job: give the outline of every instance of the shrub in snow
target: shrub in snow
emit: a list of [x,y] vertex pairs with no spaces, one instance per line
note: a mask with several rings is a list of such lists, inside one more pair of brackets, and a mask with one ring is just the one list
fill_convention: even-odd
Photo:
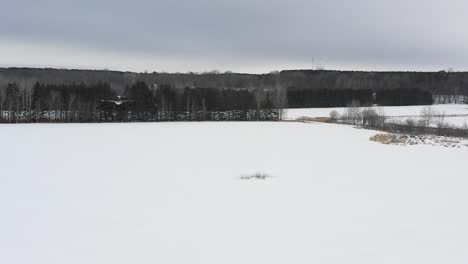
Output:
[[252,175],[244,175],[240,177],[240,179],[245,180],[257,179],[262,180],[273,177],[269,175],[264,173],[256,173]]
[[360,108],[356,107],[348,107],[345,114],[346,118],[345,122],[350,124],[357,125],[361,124],[362,122],[362,114]]
[[386,118],[385,114],[383,109],[367,108],[363,110],[359,108],[353,107],[349,107],[351,108],[347,108],[346,113],[342,115],[342,119],[347,123],[357,125],[361,125],[374,128],[378,128],[383,126],[385,122]]
[[379,116],[375,110],[370,108],[369,108],[362,111],[362,124],[365,126],[373,127],[377,127],[379,123]]
[[407,126],[407,130],[410,132],[414,132],[416,127],[416,121],[413,119],[410,118],[405,120],[405,125]]
[[340,117],[339,113],[335,110],[334,110],[330,112],[330,116],[331,120],[336,122]]

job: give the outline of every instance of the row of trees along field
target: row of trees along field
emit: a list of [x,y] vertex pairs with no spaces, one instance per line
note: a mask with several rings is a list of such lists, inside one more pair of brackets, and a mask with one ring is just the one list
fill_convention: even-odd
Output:
[[252,88],[201,88],[197,87],[180,89],[169,84],[159,85],[148,85],[144,82],[139,81],[127,87],[122,94],[125,100],[117,100],[117,94],[110,84],[103,82],[92,84],[79,83],[61,84],[43,84],[38,82],[31,87],[10,83],[0,87],[0,122],[95,122],[118,121],[155,121],[178,120],[277,120],[281,118],[283,107],[298,108],[296,107],[343,107],[351,105],[368,106],[373,104],[386,105],[417,105],[432,104],[432,96],[430,92],[418,89],[385,89],[377,91],[369,89],[285,89],[277,82],[267,88],[260,87]]
[[107,82],[93,84],[75,83],[58,85],[37,83],[32,87],[21,87],[14,83],[10,83],[0,88],[0,122],[95,122],[118,121],[154,121],[177,120],[276,120],[280,119],[282,113],[281,109],[286,105],[286,95],[285,90],[278,87],[271,89],[256,88],[248,89],[189,88],[177,89],[170,85],[149,86],[144,82],[137,82],[126,88],[123,94],[123,100],[117,99],[117,95]]

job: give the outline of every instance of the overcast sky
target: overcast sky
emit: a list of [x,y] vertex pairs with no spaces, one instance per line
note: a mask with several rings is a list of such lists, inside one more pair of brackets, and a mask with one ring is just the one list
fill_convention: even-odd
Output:
[[468,0],[306,0],[131,0],[0,0],[2,11],[0,18],[0,66],[20,66],[107,69],[139,71],[201,71],[217,69],[221,71],[260,72],[296,68],[311,68],[373,70],[437,70],[451,68],[468,71]]

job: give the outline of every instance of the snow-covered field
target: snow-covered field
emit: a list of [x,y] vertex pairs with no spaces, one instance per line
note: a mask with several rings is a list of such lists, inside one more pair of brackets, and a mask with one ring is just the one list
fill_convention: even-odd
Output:
[[[3,140],[0,156],[0,263],[25,264],[181,263],[219,264],[262,263],[274,264],[297,263],[400,263],[468,263],[468,179],[466,175],[467,149],[421,145],[409,146],[392,146],[369,141],[374,131],[333,124],[281,122],[255,122],[181,123],[0,125],[0,135]],[[239,178],[257,172],[269,174],[273,178],[245,180]]]
[[[443,104],[439,105],[431,105],[432,110],[438,113],[445,113],[447,116],[446,121],[451,124],[459,127],[464,125],[464,123],[468,123],[468,105],[458,104]],[[386,106],[384,107],[376,107],[384,110],[385,114],[389,117],[389,121],[403,121],[408,118],[417,119],[420,117],[422,109],[427,106]],[[331,111],[335,110],[341,114],[345,112],[347,108],[305,108],[301,109],[288,109],[286,112],[286,119],[294,119],[302,117],[328,117]]]

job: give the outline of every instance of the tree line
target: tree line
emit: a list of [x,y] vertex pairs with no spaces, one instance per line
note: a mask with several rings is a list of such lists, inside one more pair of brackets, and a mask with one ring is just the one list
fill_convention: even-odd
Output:
[[332,90],[349,89],[353,90],[370,89],[374,91],[401,89],[417,89],[431,92],[434,95],[468,95],[468,72],[454,72],[450,70],[434,72],[375,72],[353,71],[311,70],[292,70],[262,74],[247,74],[228,72],[221,73],[216,71],[197,73],[179,73],[147,72],[143,73],[111,71],[107,70],[78,70],[56,69],[14,68],[0,68],[0,86],[15,82],[21,86],[33,86],[36,82],[52,84],[73,83],[84,83],[88,84],[103,82],[110,84],[115,91],[120,94],[129,86],[139,81],[149,83],[167,84],[180,90],[187,87],[236,88],[244,88],[263,87],[267,89],[274,87],[279,80],[281,86],[291,90],[312,90],[323,89]]
[[468,95],[468,72],[439,71],[437,72],[376,72],[354,71],[307,70],[290,70],[281,72],[280,76],[283,86],[293,90],[309,90],[322,89],[333,90],[348,89],[355,90],[370,89],[376,92],[384,90],[401,90],[416,89],[429,92],[434,95],[442,94],[443,95]]
[[386,89],[376,92],[376,98],[375,102],[380,105],[391,106],[396,106],[419,105],[431,105],[433,102],[433,98],[432,94],[428,91],[417,89],[404,89],[401,88],[397,89]]
[[358,90],[346,89],[335,90],[323,89],[318,89],[314,90],[310,89],[303,89],[299,90],[288,90],[288,106],[292,108],[311,107],[345,107],[351,104],[368,105],[372,105],[374,101],[373,91],[369,89]]
[[115,97],[115,92],[107,83],[99,83],[88,85],[83,83],[77,84],[64,84],[60,85],[36,83],[33,87],[21,87],[15,83],[10,83],[5,86],[0,88],[0,121],[9,123],[16,122],[37,122],[46,121],[69,122],[79,121],[86,122],[95,120],[99,105],[100,100],[109,99]]
[[288,100],[288,107],[292,108],[309,107],[335,107],[358,106],[371,106],[375,104],[386,106],[424,105],[430,105],[433,103],[432,94],[428,91],[417,89],[387,89],[376,91],[369,89],[361,89],[357,90],[353,89],[303,89],[297,90],[289,90],[287,94]]
[[186,87],[182,89],[177,88],[170,84],[149,85],[145,82],[138,81],[126,87],[118,100],[118,94],[107,82],[99,82],[92,84],[81,83],[57,84],[46,84],[37,82],[31,87],[14,83],[9,83],[0,87],[0,122],[101,122],[124,121],[160,121],[183,120],[276,120],[281,119],[284,107],[294,108],[303,107],[333,107],[383,105],[417,105],[432,104],[432,96],[430,92],[418,89],[387,89],[376,91],[368,89],[284,89],[278,77],[268,86],[262,86],[246,88],[218,88]]
[[21,122],[102,122],[127,121],[212,120],[277,120],[281,118],[282,110],[286,105],[286,95],[283,89],[267,89],[259,87],[255,88],[229,89],[190,87],[178,89],[169,84],[157,85],[151,85],[140,81],[126,87],[122,96],[118,96],[108,83],[100,82],[93,84],[78,83],[62,84],[45,84],[37,82],[33,87],[22,87],[15,83],[9,83],[4,86],[0,86],[0,122],[8,123]]

